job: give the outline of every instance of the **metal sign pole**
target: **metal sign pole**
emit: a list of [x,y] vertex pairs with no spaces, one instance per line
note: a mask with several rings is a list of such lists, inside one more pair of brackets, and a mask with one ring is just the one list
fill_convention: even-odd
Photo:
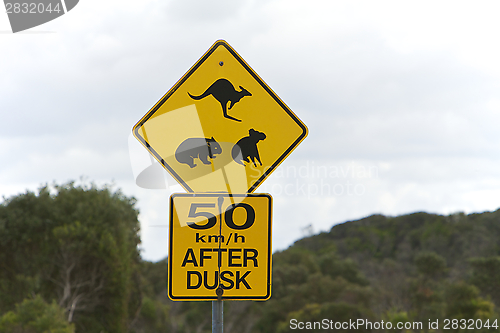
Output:
[[[222,205],[224,200],[224,196],[218,196],[219,220],[219,235],[218,242],[219,240],[218,274],[218,288],[216,289],[217,301],[212,301],[212,333],[223,333],[223,305],[222,296],[224,291],[221,286],[221,263],[222,259],[221,255],[222,231]],[[225,176],[224,168],[223,171]]]
[[221,298],[219,297],[220,298],[216,301],[212,301],[212,333],[223,333],[223,302]]

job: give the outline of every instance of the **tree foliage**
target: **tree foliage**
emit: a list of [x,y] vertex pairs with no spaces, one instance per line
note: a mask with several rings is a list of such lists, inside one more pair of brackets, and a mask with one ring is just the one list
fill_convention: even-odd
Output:
[[[423,213],[418,213],[394,217],[376,215],[334,226],[330,231],[302,239],[289,248],[273,254],[272,298],[265,302],[225,302],[225,333],[246,332],[258,333],[291,331],[290,320],[309,322],[320,321],[326,318],[341,322],[360,318],[374,322],[383,320],[392,324],[422,322],[422,331],[429,331],[428,322],[438,320],[442,326],[444,319],[455,320],[480,320],[491,325],[499,318],[500,259],[500,211],[467,215],[460,213],[447,216]],[[170,307],[170,327],[176,332],[210,332],[210,306],[201,302],[174,303],[164,300]],[[489,329],[475,330],[482,332],[500,332],[499,328],[492,325]],[[322,329],[312,329],[313,333]]]
[[0,207],[0,261],[4,269],[0,270],[0,311],[4,312],[31,295],[39,295],[48,301],[54,301],[65,310],[67,321],[74,322],[77,332],[125,332],[131,317],[140,306],[141,297],[134,276],[138,275],[140,258],[137,246],[140,242],[138,217],[134,199],[126,197],[119,191],[112,192],[109,187],[99,188],[95,186],[76,186],[72,183],[62,185],[44,186],[36,193],[29,192],[8,199]]
[[74,325],[69,323],[66,319],[65,311],[54,302],[50,304],[46,303],[39,295],[33,299],[26,299],[21,303],[16,305],[15,310],[6,313],[0,317],[0,332],[7,333],[18,333],[22,332],[27,333],[74,333]]
[[[339,322],[360,319],[395,323],[424,322],[422,331],[429,332],[427,322],[438,320],[480,320],[492,324],[500,319],[500,211],[477,214],[454,214],[447,216],[419,213],[393,217],[375,215],[359,220],[336,225],[329,231],[299,240],[290,248],[273,254],[272,298],[264,302],[224,302],[224,332],[269,333],[290,331],[290,320],[311,322],[329,319]],[[178,333],[211,333],[211,302],[172,302],[166,297],[167,260],[155,263],[139,260],[139,226],[133,199],[109,188],[83,187],[70,183],[54,187],[45,186],[36,193],[29,192],[7,199],[0,206],[0,332],[15,332],[21,328],[30,333],[46,332],[40,323],[50,323],[56,327],[50,333],[85,332]],[[500,333],[498,327],[491,326],[477,331]],[[451,331],[465,331],[451,327]]]
[[488,257],[472,258],[470,262],[473,268],[473,274],[471,280],[471,282],[479,288],[484,295],[489,295],[496,304],[500,307],[500,256],[490,256]]

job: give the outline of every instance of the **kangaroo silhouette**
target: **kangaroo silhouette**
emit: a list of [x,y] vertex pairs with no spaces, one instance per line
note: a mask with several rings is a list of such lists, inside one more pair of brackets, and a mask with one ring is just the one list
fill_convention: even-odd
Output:
[[215,155],[223,153],[220,146],[213,137],[211,138],[189,138],[185,140],[180,144],[176,150],[175,155],[176,160],[180,163],[183,163],[188,165],[192,168],[196,166],[194,162],[194,158],[199,158],[203,164],[211,164],[211,161],[208,160],[209,156],[212,159],[216,157]]
[[254,166],[257,166],[256,163],[257,160],[262,167],[262,164],[257,146],[258,142],[265,139],[266,135],[253,129],[249,129],[249,136],[241,138],[233,147],[231,153],[233,160],[242,165],[246,165],[242,162],[244,161],[248,163],[253,162]]
[[[245,96],[251,96],[253,95],[241,86],[238,87],[242,90],[241,91],[237,91],[229,80],[222,78],[217,80],[202,94],[198,96],[193,96],[188,91],[188,95],[195,100],[200,100],[210,95],[211,95],[221,104],[223,112],[224,117],[236,121],[241,122],[241,120],[228,115],[226,110],[230,109]],[[230,102],[229,108],[227,108],[227,103]]]

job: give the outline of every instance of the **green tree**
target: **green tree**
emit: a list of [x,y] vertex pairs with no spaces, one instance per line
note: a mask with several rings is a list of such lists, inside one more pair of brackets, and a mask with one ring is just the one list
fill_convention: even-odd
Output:
[[32,299],[26,299],[21,303],[16,305],[15,310],[5,313],[0,319],[0,332],[5,333],[17,333],[21,332],[30,333],[74,333],[74,325],[69,323],[65,317],[65,311],[54,302],[50,304],[46,303],[39,295]]
[[415,264],[418,270],[425,278],[429,279],[437,277],[444,273],[446,270],[446,260],[435,252],[423,252],[418,254],[415,258]]
[[[142,292],[142,306],[138,315],[134,321],[130,324],[131,332],[140,333],[156,333],[165,332],[166,327],[171,327],[172,323],[170,322],[171,308],[172,303],[167,300],[166,284],[168,273],[168,263],[166,259],[158,262],[154,262],[142,261],[140,266],[141,268],[140,284]],[[176,324],[179,323],[177,319]]]
[[493,311],[494,305],[490,302],[479,297],[479,291],[475,286],[469,285],[464,282],[457,282],[459,283],[454,283],[448,286],[445,293],[447,302],[446,313],[445,318],[468,319],[487,319],[493,316]]
[[141,300],[138,273],[140,259],[137,247],[140,241],[135,199],[126,197],[119,191],[112,191],[110,187],[76,186],[73,182],[61,185],[43,186],[37,194],[30,192],[10,198],[0,205],[0,263],[5,269],[0,270],[0,311],[9,310],[25,298],[36,293],[49,301],[55,300],[57,304],[65,309],[68,320],[75,323],[76,332],[126,332],[130,321],[139,311]]
[[[410,291],[413,302],[413,311],[415,314],[415,319],[419,321],[429,320],[433,320],[441,318],[443,314],[445,306],[443,292],[443,274],[446,270],[446,260],[435,252],[422,252],[415,255],[414,263],[418,272],[418,276],[410,281]],[[423,329],[427,331],[428,328]]]
[[374,318],[369,308],[372,296],[367,280],[352,260],[342,260],[334,254],[333,250],[323,251],[321,255],[317,255],[299,246],[295,246],[285,251],[273,254],[273,294],[270,300],[260,305],[260,318],[256,323],[253,331],[262,333],[269,332],[282,332],[289,331],[290,320],[294,319],[306,321],[320,321],[325,318],[339,320],[365,318]]
[[473,268],[473,272],[471,282],[475,285],[486,295],[490,295],[493,301],[500,307],[500,257],[486,257],[481,258],[476,258],[469,260]]

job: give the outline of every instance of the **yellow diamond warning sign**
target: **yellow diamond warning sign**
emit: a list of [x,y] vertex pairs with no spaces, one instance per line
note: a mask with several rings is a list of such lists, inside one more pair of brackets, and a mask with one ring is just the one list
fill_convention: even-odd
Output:
[[189,192],[222,191],[232,193],[253,192],[307,135],[307,128],[299,119],[232,48],[224,41],[217,41],[187,73],[173,86],[133,128],[134,135],[175,179]]
[[207,194],[172,194],[170,202],[170,234],[168,262],[168,295],[173,300],[218,300],[218,294],[225,300],[267,300],[271,295],[271,197],[266,194]]

